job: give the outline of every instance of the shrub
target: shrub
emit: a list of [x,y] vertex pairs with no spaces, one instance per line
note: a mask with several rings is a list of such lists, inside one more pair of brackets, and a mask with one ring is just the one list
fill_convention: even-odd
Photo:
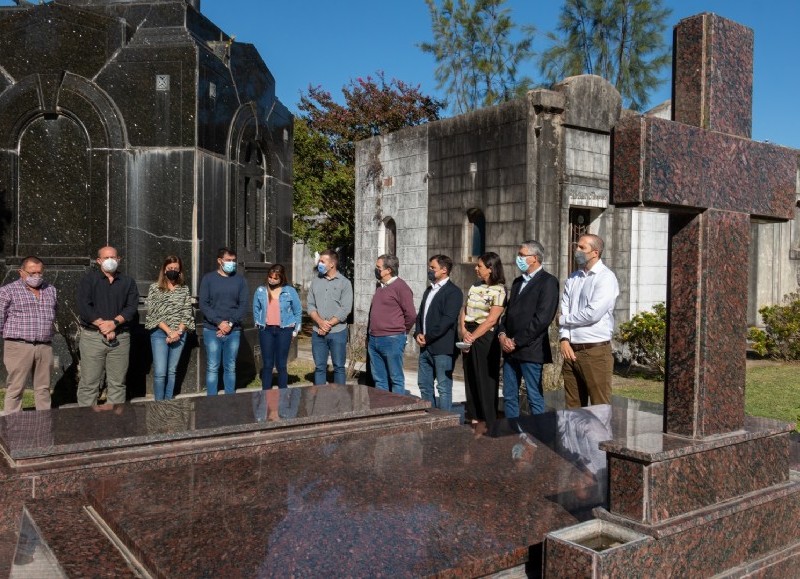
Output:
[[759,355],[781,360],[800,360],[800,292],[793,292],[784,297],[784,305],[763,306],[759,311],[765,326],[764,330],[757,328],[749,328],[748,337],[752,343],[752,347]]
[[654,306],[653,311],[647,311],[636,314],[630,321],[620,324],[617,334],[617,340],[628,347],[632,361],[656,369],[663,378],[665,371],[666,321],[666,307],[664,303],[659,303]]

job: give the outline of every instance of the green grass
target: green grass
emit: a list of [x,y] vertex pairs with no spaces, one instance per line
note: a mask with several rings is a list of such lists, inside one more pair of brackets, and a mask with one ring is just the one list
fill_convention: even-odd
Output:
[[[800,364],[784,363],[786,364],[767,364],[751,365],[747,370],[745,392],[745,412],[751,415],[776,419],[788,422],[800,423]],[[663,382],[639,377],[629,377],[614,375],[613,394],[635,399],[663,403]]]
[[[34,391],[26,389],[23,393],[23,397],[22,404],[23,408],[35,408],[35,402],[33,392]],[[0,389],[0,409],[1,411],[4,403],[5,395],[5,388]]]
[[[288,382],[290,386],[294,384],[302,385],[313,383],[313,376],[315,367],[313,362],[305,359],[297,359],[288,363]],[[259,376],[246,386],[249,389],[260,389],[262,384]],[[274,375],[272,384],[276,384],[276,376]]]

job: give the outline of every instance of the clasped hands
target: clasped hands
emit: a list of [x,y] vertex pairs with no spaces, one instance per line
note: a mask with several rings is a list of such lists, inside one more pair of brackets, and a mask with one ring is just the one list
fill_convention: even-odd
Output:
[[217,329],[216,336],[219,338],[223,337],[227,335],[232,332],[233,327],[233,323],[223,320],[218,324]]
[[176,342],[180,340],[183,333],[181,329],[175,330],[170,329],[166,334],[166,343],[171,344]]
[[318,326],[318,335],[323,336],[327,335],[329,333],[333,326],[328,320],[322,319],[317,322]]
[[516,344],[514,338],[510,338],[505,334],[501,334],[498,338],[502,349],[504,353],[509,353],[513,352],[516,348]]

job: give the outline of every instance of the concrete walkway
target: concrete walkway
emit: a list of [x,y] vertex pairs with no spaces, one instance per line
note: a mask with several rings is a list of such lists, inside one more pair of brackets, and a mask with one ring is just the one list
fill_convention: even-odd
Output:
[[[405,386],[407,391],[413,395],[419,397],[420,393],[418,386],[418,377],[417,373],[418,367],[418,358],[415,354],[411,356],[406,356],[404,364],[404,371],[406,382]],[[453,376],[453,403],[462,403],[466,401],[465,388],[463,380],[463,364],[460,356],[456,361]],[[298,359],[313,361],[311,350],[311,343],[310,339],[302,339],[298,341]],[[356,367],[363,371],[363,363]]]

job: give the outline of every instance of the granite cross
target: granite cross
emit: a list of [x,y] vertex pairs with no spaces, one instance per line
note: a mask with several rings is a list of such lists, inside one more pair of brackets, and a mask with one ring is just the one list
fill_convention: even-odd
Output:
[[667,374],[665,385],[664,432],[700,439],[740,430],[744,421],[744,398],[750,220],[782,221],[793,219],[798,175],[798,151],[751,140],[753,30],[708,12],[682,20],[675,29],[674,49],[673,120],[633,116],[621,120],[614,129],[612,199],[614,205],[660,207],[670,212],[668,285]]

